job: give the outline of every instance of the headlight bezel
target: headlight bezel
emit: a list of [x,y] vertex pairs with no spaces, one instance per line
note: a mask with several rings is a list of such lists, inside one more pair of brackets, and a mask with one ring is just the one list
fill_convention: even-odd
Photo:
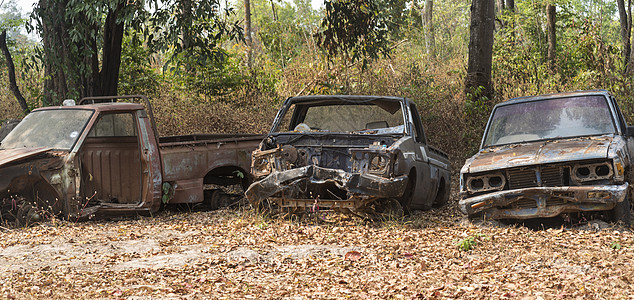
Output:
[[494,173],[478,174],[477,175],[469,174],[467,175],[464,181],[464,187],[466,191],[473,194],[477,193],[495,191],[499,191],[503,190],[507,183],[507,180],[503,172],[492,172]]
[[608,160],[603,161],[599,161],[586,163],[578,163],[573,165],[570,172],[571,178],[575,181],[579,183],[585,183],[595,181],[606,180],[610,180],[615,178],[613,162]]

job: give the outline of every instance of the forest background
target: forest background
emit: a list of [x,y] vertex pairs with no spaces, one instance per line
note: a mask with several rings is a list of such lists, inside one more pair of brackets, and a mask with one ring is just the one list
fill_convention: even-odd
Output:
[[[15,68],[17,86],[25,100],[20,103],[11,89],[8,60],[0,58],[0,120],[23,117],[28,110],[90,95],[125,94],[146,94],[152,99],[161,136],[202,132],[234,133],[239,132],[262,133],[267,131],[278,107],[286,97],[311,94],[370,94],[408,97],[419,105],[430,142],[451,154],[454,171],[459,169],[464,159],[477,151],[486,120],[494,104],[513,97],[583,89],[607,89],[615,95],[630,121],[634,120],[633,85],[634,73],[631,69],[631,2],[604,0],[469,0],[426,1],[384,0],[330,0],[316,10],[308,0],[228,0],[108,1],[42,0],[34,3],[33,12],[21,12],[14,0],[0,0],[0,31],[6,30],[6,40]],[[492,45],[476,45],[490,34]],[[472,60],[479,60],[486,70],[479,70]]]

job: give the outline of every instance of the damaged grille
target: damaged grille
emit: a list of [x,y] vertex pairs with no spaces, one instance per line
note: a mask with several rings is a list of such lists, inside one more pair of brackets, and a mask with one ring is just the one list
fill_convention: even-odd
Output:
[[542,186],[546,186],[550,187],[557,186],[563,186],[563,168],[555,166],[546,166],[541,168],[541,172]]
[[518,189],[538,186],[537,183],[537,179],[535,169],[512,169],[508,171],[508,183],[510,189]]
[[[563,186],[564,184],[564,166],[543,166],[538,168],[527,168],[511,169],[507,171],[509,189],[517,189],[544,186],[548,187]],[[541,185],[539,182],[537,174],[539,170],[539,179],[541,179]]]

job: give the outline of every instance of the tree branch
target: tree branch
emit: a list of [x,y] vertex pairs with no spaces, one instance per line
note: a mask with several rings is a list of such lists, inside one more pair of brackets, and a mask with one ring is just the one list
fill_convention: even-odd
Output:
[[21,107],[24,113],[29,113],[30,111],[27,105],[26,101],[19,90],[16,81],[14,64],[7,46],[6,39],[6,30],[3,30],[0,36],[0,47],[5,57],[7,63],[10,86],[10,89],[13,93]]

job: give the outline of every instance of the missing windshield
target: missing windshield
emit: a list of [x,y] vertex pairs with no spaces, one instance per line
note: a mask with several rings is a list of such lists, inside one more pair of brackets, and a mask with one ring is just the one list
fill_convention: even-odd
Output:
[[322,100],[308,103],[297,103],[292,105],[281,118],[281,121],[277,128],[276,132],[333,132],[346,133],[379,134],[404,133],[405,128],[403,124],[403,115],[400,103],[392,101],[378,100],[359,102],[337,101],[326,101]]

